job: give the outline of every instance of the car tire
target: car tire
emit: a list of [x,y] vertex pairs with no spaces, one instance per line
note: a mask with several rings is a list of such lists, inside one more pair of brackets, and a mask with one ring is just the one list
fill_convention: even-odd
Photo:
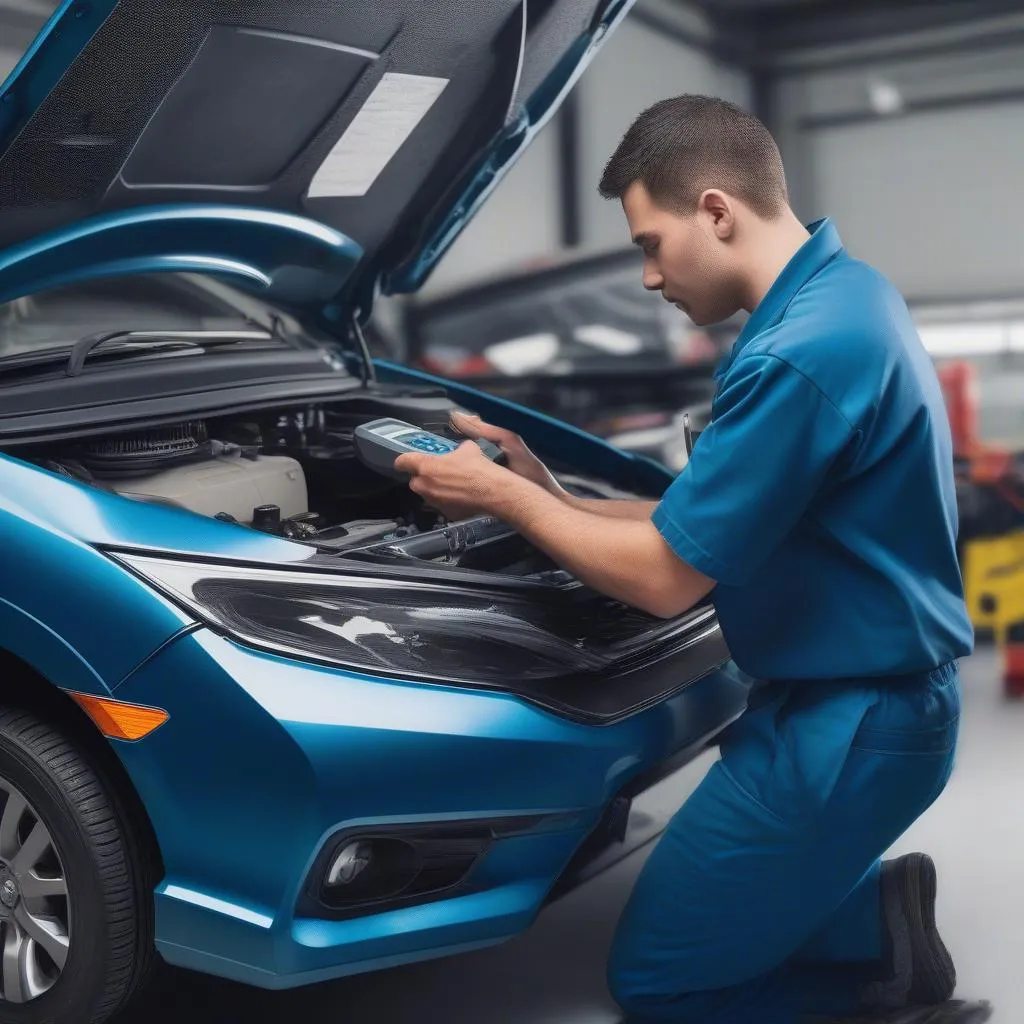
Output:
[[24,710],[0,707],[0,1018],[2,1024],[100,1024],[125,1005],[148,976],[154,959],[152,889],[145,884],[146,860],[134,838],[128,814],[113,785],[61,729]]

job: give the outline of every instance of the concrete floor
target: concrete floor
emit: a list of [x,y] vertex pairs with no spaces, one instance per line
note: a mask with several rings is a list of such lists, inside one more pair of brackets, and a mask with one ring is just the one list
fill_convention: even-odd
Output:
[[[615,922],[647,851],[641,851],[548,909],[528,933],[502,946],[446,960],[407,967],[286,993],[268,993],[185,973],[168,971],[153,998],[116,1024],[177,1024],[187,1017],[189,1024],[220,1024],[258,1014],[310,1024],[406,1024],[450,1024],[455,1021],[513,1024],[612,1024],[622,1019],[604,988],[604,960]],[[990,998],[997,1009],[993,1020],[1014,1024],[1024,1020],[1024,991],[1019,950],[1024,949],[1024,800],[1016,786],[1024,784],[1024,702],[1009,705],[1001,696],[998,659],[984,647],[963,665],[964,715],[959,765],[944,796],[903,838],[893,852],[925,848],[936,860],[940,871],[939,924],[958,965],[961,996]],[[678,805],[698,782],[712,759],[710,754],[646,795],[645,801]]]

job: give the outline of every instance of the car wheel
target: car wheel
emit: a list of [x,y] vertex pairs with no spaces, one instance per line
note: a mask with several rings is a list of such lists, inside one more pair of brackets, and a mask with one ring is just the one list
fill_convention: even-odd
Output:
[[0,707],[0,1024],[99,1024],[124,1005],[148,970],[152,957],[152,898],[143,885],[128,821],[112,788],[60,730],[28,712]]

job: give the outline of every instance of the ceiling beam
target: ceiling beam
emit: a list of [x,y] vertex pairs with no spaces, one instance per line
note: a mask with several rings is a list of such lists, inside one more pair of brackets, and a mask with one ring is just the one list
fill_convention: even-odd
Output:
[[775,51],[800,49],[883,40],[896,36],[943,28],[959,28],[1001,15],[1021,13],[1020,0],[909,0],[896,4],[888,0],[842,0],[834,3],[805,4],[797,8],[788,6],[759,12],[753,15],[755,30],[762,45]]
[[734,27],[729,33],[720,32],[717,25],[713,25],[713,31],[707,35],[690,30],[656,10],[636,4],[631,10],[628,16],[631,22],[642,25],[673,41],[706,54],[721,62],[750,72],[754,68],[756,52],[753,29],[750,25]]
[[[1022,14],[1021,0],[903,0],[899,4],[886,0],[685,0],[696,4],[711,20],[716,41],[711,48],[724,59],[749,69],[785,72],[791,67],[805,70],[812,66],[858,66],[876,59],[874,48],[878,47],[878,59],[934,53],[958,53],[984,46],[1005,36],[1006,26],[998,24],[999,19]],[[986,34],[985,24],[992,23],[992,31]]]
[[874,110],[857,110],[806,116],[798,119],[797,124],[804,131],[840,128],[861,124],[876,124],[922,113],[930,113],[975,107],[991,107],[996,104],[1009,103],[1019,105],[1024,98],[1024,86],[1010,86],[1002,88],[973,92],[914,98],[904,101],[900,109],[890,114],[880,115]]

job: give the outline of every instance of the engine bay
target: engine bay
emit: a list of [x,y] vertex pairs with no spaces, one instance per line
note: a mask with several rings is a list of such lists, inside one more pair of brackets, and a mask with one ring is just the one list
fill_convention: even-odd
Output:
[[[61,442],[19,454],[43,468],[139,502],[169,505],[244,528],[294,540],[316,549],[319,555],[412,564],[425,562],[520,576],[564,577],[546,557],[500,521],[486,515],[454,523],[424,503],[406,484],[375,472],[358,460],[354,440],[355,427],[381,416],[399,417],[437,434],[455,438],[448,423],[453,404],[441,390],[397,389],[374,394],[365,392],[336,401],[219,418],[185,420],[167,425]],[[583,495],[624,496],[599,482],[562,476],[563,485]]]

